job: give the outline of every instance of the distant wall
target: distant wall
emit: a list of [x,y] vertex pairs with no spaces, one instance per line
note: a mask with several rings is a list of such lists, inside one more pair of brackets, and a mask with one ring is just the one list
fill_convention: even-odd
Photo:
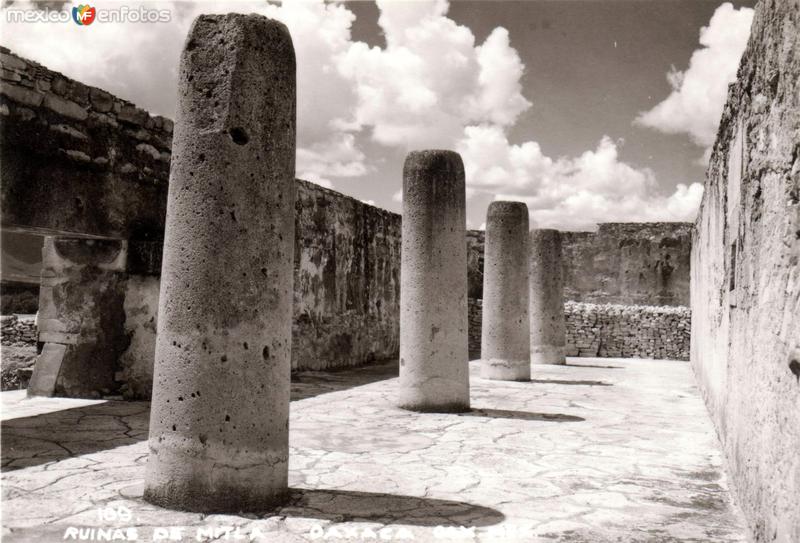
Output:
[[399,215],[365,204],[358,200],[304,181],[297,181],[293,343],[292,368],[317,369],[352,366],[375,360],[397,357],[399,350],[399,293],[401,220]]
[[[562,245],[565,300],[632,305],[658,305],[689,306],[689,294],[691,241],[692,224],[688,223],[603,223],[596,232],[562,232]],[[468,231],[469,261],[469,296],[475,298],[482,298],[482,280],[484,235],[483,231]]]
[[[566,329],[566,356],[584,357],[639,358],[654,359],[689,360],[690,349],[691,312],[688,307],[672,306],[628,306],[616,304],[597,304],[567,301],[564,306]],[[469,298],[469,344],[471,358],[480,358],[481,339],[482,300]]]
[[564,258],[565,297],[569,300],[597,303],[636,305],[664,305],[687,306],[689,302],[691,235],[692,225],[688,223],[611,223],[601,224],[596,233],[562,232],[562,247]]
[[732,480],[755,542],[800,542],[800,0],[763,0],[757,4],[749,42],[741,61],[736,82],[730,87],[709,167],[693,245],[692,278],[693,339],[691,361],[726,453]]
[[687,307],[673,306],[630,306],[615,304],[597,304],[578,302],[566,302],[565,307],[567,334],[567,356],[689,360],[690,348],[691,311]]

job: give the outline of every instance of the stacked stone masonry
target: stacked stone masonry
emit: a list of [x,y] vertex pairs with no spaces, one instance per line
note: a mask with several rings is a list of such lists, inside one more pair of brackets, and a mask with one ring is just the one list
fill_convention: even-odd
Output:
[[[629,306],[617,304],[597,304],[569,301],[564,304],[566,324],[566,355],[576,357],[614,357],[680,360],[689,360],[690,348],[691,312],[689,308],[680,306]],[[476,359],[480,357],[481,339],[482,300],[469,298],[469,335],[470,357]]]
[[688,360],[690,351],[691,312],[689,308],[677,306],[629,306],[614,304],[595,304],[579,302],[566,302],[565,309],[567,332],[567,356]]
[[2,178],[2,202],[3,226],[16,228],[124,239],[161,239],[166,211],[166,193],[170,165],[173,122],[163,117],[150,115],[142,109],[103,90],[85,85],[16,55],[0,46],[0,98]]
[[2,328],[2,345],[15,346],[36,346],[37,331],[34,316],[28,316],[8,315],[0,317],[0,325]]

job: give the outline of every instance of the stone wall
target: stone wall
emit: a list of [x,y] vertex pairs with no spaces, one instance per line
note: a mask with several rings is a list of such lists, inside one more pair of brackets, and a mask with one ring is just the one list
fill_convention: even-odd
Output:
[[34,315],[3,315],[0,319],[2,330],[0,353],[0,390],[15,390],[27,388],[31,376],[37,352],[37,331]]
[[800,542],[800,321],[800,0],[764,0],[757,5],[749,43],[739,66],[737,81],[731,86],[711,158],[693,244],[692,275],[693,342],[691,360],[725,450],[731,478],[755,541]]
[[633,305],[666,305],[687,306],[689,302],[689,289],[691,238],[692,225],[688,223],[609,223],[601,224],[597,232],[562,232],[562,248],[565,265],[564,270],[565,299],[576,301]]
[[[633,305],[663,305],[688,306],[692,225],[688,223],[603,223],[596,232],[562,232],[562,250],[564,266],[564,291],[566,300]],[[468,231],[469,296],[473,298],[482,298],[483,231]]]
[[683,360],[689,360],[690,346],[691,312],[689,308],[678,306],[630,306],[615,304],[596,304],[580,302],[566,302],[565,307],[567,334],[567,356]]
[[292,367],[296,369],[320,369],[351,366],[399,356],[399,293],[401,220],[399,215],[366,204],[358,200],[304,181],[297,181],[294,308]]
[[149,113],[100,89],[87,86],[12,53],[0,46],[0,116],[0,159],[2,163],[2,223],[4,228],[98,236],[121,239],[157,239],[163,232],[173,123],[169,120]]
[[37,331],[34,315],[3,315],[0,319],[0,324],[2,333],[0,341],[1,345],[16,346],[35,346],[37,339]]
[[[689,360],[690,348],[691,312],[689,308],[678,306],[628,306],[616,304],[597,304],[568,301],[564,305],[566,324],[566,355],[577,357],[613,357],[677,360]],[[469,344],[471,358],[480,358],[481,339],[482,300],[469,298]]]
[[482,300],[470,297],[468,300],[468,342],[470,358],[475,359],[480,358],[481,354],[482,328]]

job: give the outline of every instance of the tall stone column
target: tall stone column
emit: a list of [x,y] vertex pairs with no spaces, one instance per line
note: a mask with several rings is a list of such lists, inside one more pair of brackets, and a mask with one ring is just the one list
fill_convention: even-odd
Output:
[[463,164],[460,155],[451,151],[430,150],[410,153],[405,161],[403,175],[403,209],[402,232],[399,406],[416,411],[453,412],[469,410],[469,398],[467,294],[465,183]]
[[284,24],[256,15],[200,15],[192,25],[181,57],[178,110],[174,138],[163,257],[145,496],[151,503],[175,509],[212,512],[262,510],[285,498],[288,480],[288,431],[293,280],[295,128],[296,124],[295,59],[291,37]]
[[490,204],[487,216],[484,267],[481,350],[481,377],[487,379],[521,381],[530,380],[530,335],[528,277],[528,243],[529,229],[528,208],[523,202],[494,201]]
[[558,230],[546,229],[533,229],[530,234],[530,274],[529,279],[530,291],[530,340],[531,362],[535,364],[565,364],[565,352],[566,332],[563,302],[563,280],[561,238]]

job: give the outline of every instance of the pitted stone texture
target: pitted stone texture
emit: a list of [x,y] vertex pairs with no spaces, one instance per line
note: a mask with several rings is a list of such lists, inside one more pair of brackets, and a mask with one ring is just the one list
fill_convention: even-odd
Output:
[[287,489],[288,431],[294,223],[295,95],[295,59],[291,37],[284,25],[261,16],[232,14],[198,17],[193,23],[181,58],[178,109],[170,184],[159,310],[146,498],[154,503],[176,509],[220,511],[261,509],[283,499]]
[[484,269],[482,345],[481,350],[481,377],[488,379],[522,381],[530,379],[530,333],[528,283],[528,253],[529,217],[527,205],[520,202],[495,201],[490,204],[487,215]]
[[565,352],[566,332],[563,305],[563,285],[561,240],[559,231],[550,229],[533,229],[530,234],[530,266],[529,270],[530,316],[530,340],[531,360],[532,364],[565,364]]
[[403,174],[403,199],[400,338],[400,378],[399,405],[409,409],[425,411],[462,411],[469,408],[468,344],[467,331],[467,284],[465,210],[465,184],[463,164],[460,155],[451,151],[414,151],[406,158]]

